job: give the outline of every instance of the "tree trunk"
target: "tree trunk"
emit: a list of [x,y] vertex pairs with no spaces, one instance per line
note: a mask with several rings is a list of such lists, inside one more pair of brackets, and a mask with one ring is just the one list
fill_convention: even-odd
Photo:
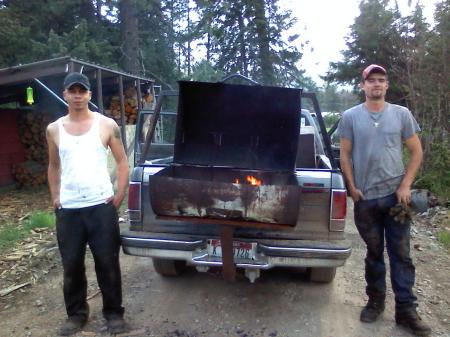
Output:
[[120,48],[122,55],[120,61],[122,68],[126,71],[133,74],[139,74],[139,45],[138,26],[137,7],[136,0],[120,0],[119,7],[119,15],[122,43]]
[[241,74],[247,77],[249,76],[248,71],[248,66],[246,49],[245,38],[244,33],[245,35],[245,24],[244,22],[242,13],[237,13],[239,29],[239,40],[240,58],[239,56],[240,62]]
[[262,80],[264,84],[274,84],[275,80],[273,64],[270,58],[270,48],[268,30],[268,24],[267,19],[265,13],[265,4],[264,0],[254,0],[255,19],[256,29],[258,45],[259,49],[259,55],[261,71]]

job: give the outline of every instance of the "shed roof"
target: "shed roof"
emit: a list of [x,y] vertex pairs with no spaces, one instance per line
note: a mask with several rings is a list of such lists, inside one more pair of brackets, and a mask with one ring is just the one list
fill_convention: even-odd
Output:
[[135,75],[128,73],[115,70],[99,65],[75,59],[69,56],[51,59],[0,69],[0,85],[13,85],[25,81],[33,80],[35,78],[44,78],[49,76],[62,75],[73,71],[87,73],[95,72],[101,69],[102,73],[102,79],[106,80],[112,78],[116,78],[119,76],[129,79],[138,79],[144,82],[154,82],[154,80]]
[[137,88],[137,84],[148,87],[153,85],[154,80],[108,68],[103,66],[75,59],[69,56],[67,56],[21,65],[0,69],[0,104],[12,102],[22,102],[24,99],[24,88],[38,81],[38,87],[47,87],[51,91],[58,93],[62,92],[62,82],[67,73],[72,72],[79,72],[84,74],[91,80],[91,84],[94,97],[98,104],[102,105],[102,99],[103,93],[107,93],[111,91],[116,91],[120,82],[125,83],[133,82],[133,86]]

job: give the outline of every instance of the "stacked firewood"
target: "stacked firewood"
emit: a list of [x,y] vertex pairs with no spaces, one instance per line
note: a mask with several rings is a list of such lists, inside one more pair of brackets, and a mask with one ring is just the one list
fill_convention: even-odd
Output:
[[46,167],[44,164],[34,161],[28,161],[17,164],[15,164],[12,171],[17,183],[21,186],[29,187],[29,186],[33,187],[41,185],[46,183],[47,173]]
[[18,120],[19,126],[19,133],[22,144],[24,145],[26,162],[16,164],[13,168],[13,174],[18,184],[22,186],[36,186],[46,182],[46,170],[48,154],[45,132],[47,126],[51,120],[49,114],[36,111],[29,111],[22,114]]
[[[129,87],[124,91],[125,121],[126,124],[135,124],[136,122],[138,107],[138,102],[136,89],[133,87]],[[121,124],[120,98],[119,96],[112,96],[110,102],[109,108],[105,111],[107,115],[111,116],[118,124]]]

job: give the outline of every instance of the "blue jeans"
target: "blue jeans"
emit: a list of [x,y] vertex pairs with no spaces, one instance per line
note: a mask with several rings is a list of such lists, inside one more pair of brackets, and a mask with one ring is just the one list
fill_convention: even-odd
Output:
[[103,315],[107,320],[123,316],[121,278],[121,274],[119,261],[120,237],[117,212],[112,202],[78,209],[56,209],[56,227],[58,244],[61,255],[64,272],[64,296],[67,314],[71,318],[86,320],[88,315],[87,294],[87,281],[85,271],[85,262],[86,244],[89,244],[95,263],[95,268],[97,279],[103,298]]
[[413,308],[415,308],[417,299],[413,293],[412,289],[415,281],[415,268],[410,257],[410,220],[402,224],[396,221],[389,213],[390,208],[397,204],[397,198],[395,193],[385,197],[369,200],[362,200],[355,203],[354,212],[356,226],[367,247],[367,254],[365,260],[365,278],[367,283],[366,292],[369,298],[385,300],[386,292],[386,268],[384,260],[384,248],[386,239],[386,247],[390,262],[391,282],[395,297],[396,311],[399,312]]

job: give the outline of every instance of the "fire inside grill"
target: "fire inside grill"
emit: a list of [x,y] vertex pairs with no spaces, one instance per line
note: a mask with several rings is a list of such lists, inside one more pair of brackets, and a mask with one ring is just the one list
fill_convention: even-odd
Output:
[[[260,186],[262,184],[262,180],[260,180],[252,176],[247,176],[246,178],[246,182],[251,185]],[[234,182],[236,184],[240,184],[240,181],[237,177]]]
[[155,214],[163,216],[223,219],[242,222],[244,226],[246,221],[294,226],[296,223],[300,191],[295,174],[295,164],[299,135],[300,94],[302,90],[284,88],[181,81],[177,121],[173,164],[150,177],[150,193],[151,203]]

